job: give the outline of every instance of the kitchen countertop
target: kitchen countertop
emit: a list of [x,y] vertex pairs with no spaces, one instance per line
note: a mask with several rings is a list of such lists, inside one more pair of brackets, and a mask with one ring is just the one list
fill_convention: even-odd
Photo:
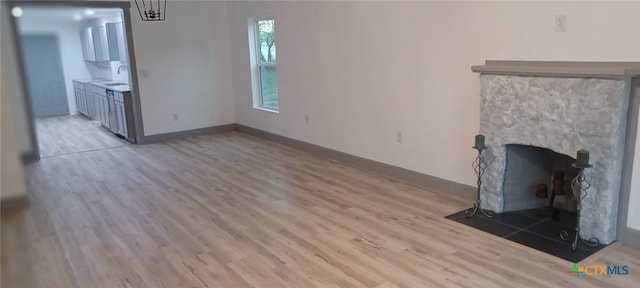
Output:
[[112,90],[118,92],[127,92],[131,91],[129,85],[125,85],[109,86],[104,84],[112,83],[115,81],[108,81],[106,82],[91,82],[91,84],[107,89]]
[[109,80],[101,79],[74,79],[72,80],[81,83],[91,83],[106,82],[110,82]]

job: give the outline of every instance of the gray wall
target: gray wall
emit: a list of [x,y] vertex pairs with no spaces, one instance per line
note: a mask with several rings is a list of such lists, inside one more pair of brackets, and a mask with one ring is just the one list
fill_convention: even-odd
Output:
[[16,136],[14,118],[15,105],[16,98],[14,97],[20,90],[16,88],[17,78],[16,73],[12,73],[15,69],[15,62],[13,58],[6,57],[15,57],[14,50],[6,48],[11,48],[13,43],[7,35],[7,25],[8,11],[3,0],[0,4],[0,14],[2,42],[2,60],[0,63],[0,110],[0,155],[1,159],[0,176],[0,201],[4,202],[8,200],[27,196],[21,165],[18,158],[18,142]]
[[[18,73],[4,73],[2,85],[2,89],[5,89],[11,98],[10,104],[12,109],[16,134],[16,139],[19,151],[22,154],[28,153],[34,150],[34,146],[37,145],[36,141],[30,133],[29,122],[28,120],[30,116],[24,97],[25,93],[22,86],[22,76]],[[7,71],[19,71],[18,61],[18,54],[16,50],[16,44],[11,26],[12,17],[5,1],[0,1],[2,7],[0,13],[0,51],[3,68]]]

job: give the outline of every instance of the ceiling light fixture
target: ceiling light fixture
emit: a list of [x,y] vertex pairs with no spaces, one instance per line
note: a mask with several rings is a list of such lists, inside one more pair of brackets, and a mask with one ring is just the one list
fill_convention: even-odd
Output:
[[12,7],[11,14],[15,17],[20,17],[23,15],[23,11],[22,8],[18,7],[14,7],[13,9]]
[[166,4],[167,0],[135,0],[136,5],[140,15],[142,21],[164,21],[166,14]]
[[94,15],[95,13],[95,11],[91,10],[86,10],[86,15]]

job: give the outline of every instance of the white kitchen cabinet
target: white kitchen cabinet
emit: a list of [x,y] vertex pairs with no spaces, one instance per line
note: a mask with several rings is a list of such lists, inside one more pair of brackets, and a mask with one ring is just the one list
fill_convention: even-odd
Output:
[[94,102],[94,120],[101,122],[103,121],[103,117],[101,107],[100,95],[94,92],[92,94]]
[[76,99],[76,106],[77,110],[79,113],[88,117],[88,110],[87,95],[84,84],[75,81],[73,82],[75,101]]
[[123,136],[128,137],[127,126],[127,122],[125,108],[125,104],[122,102],[115,102],[116,115],[117,119],[117,133]]
[[127,55],[123,25],[122,23],[106,23],[102,26],[91,27],[82,30],[81,33],[82,44],[84,59],[87,61],[124,61],[127,59]]
[[92,102],[93,100],[93,120],[100,121],[101,121],[100,107],[98,106],[100,105],[98,91],[99,87],[94,85],[88,85],[90,88],[90,97]]
[[86,28],[81,30],[80,34],[84,60],[89,61],[96,61],[96,58],[94,45],[93,40],[92,29],[90,28]]
[[100,122],[103,122],[103,118],[101,106],[102,102],[100,100],[100,95],[96,94],[98,93],[93,93],[94,98],[95,102],[95,108],[96,116],[94,120],[96,120]]
[[107,113],[105,113],[105,111],[107,103],[105,100],[106,99],[104,96],[100,95],[98,95],[99,110],[100,116],[100,122],[105,125],[108,123],[106,122],[108,118]]
[[124,32],[122,23],[106,23],[105,25],[107,36],[107,41],[108,45],[109,57],[111,61],[124,61],[128,58],[126,56],[127,54],[124,36]]
[[95,107],[95,98],[93,92],[94,87],[91,83],[86,83],[85,85],[84,83],[85,90],[86,116],[91,119],[93,120],[96,118]]
[[87,115],[86,96],[85,91],[79,88],[76,88],[78,96],[77,99],[80,103],[79,104],[79,112],[86,116]]
[[83,114],[82,107],[82,101],[81,96],[78,90],[79,90],[78,88],[74,87],[74,94],[75,98],[76,106],[78,113]]
[[76,105],[77,111],[80,113],[82,113],[82,102],[78,88],[74,86],[74,93]]
[[115,132],[128,138],[129,137],[128,132],[128,128],[126,108],[124,100],[124,96],[122,92],[114,92],[114,106],[116,119],[116,123],[110,123],[117,126]]
[[108,128],[109,126],[109,109],[108,100],[105,88],[95,85],[91,85],[92,94],[94,98],[94,106],[95,120],[99,121],[102,125]]
[[104,108],[105,120],[105,127],[109,128],[111,126],[109,114],[110,114],[110,110],[109,99],[108,97],[104,97],[103,99],[104,103],[103,110]]
[[103,95],[98,95],[98,96],[100,119],[101,124],[105,127],[108,128],[110,127],[109,116],[109,102],[107,97]]
[[110,61],[109,55],[109,51],[106,27],[104,26],[91,27],[93,40],[93,44],[95,52],[95,61]]

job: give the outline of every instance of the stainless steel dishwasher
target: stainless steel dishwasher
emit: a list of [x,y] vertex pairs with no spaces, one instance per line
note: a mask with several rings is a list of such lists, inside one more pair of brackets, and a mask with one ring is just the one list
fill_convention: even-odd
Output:
[[114,96],[114,91],[112,90],[106,89],[106,93],[108,100],[109,113],[108,114],[109,130],[112,132],[117,134],[117,129],[118,125],[117,120],[115,103]]

